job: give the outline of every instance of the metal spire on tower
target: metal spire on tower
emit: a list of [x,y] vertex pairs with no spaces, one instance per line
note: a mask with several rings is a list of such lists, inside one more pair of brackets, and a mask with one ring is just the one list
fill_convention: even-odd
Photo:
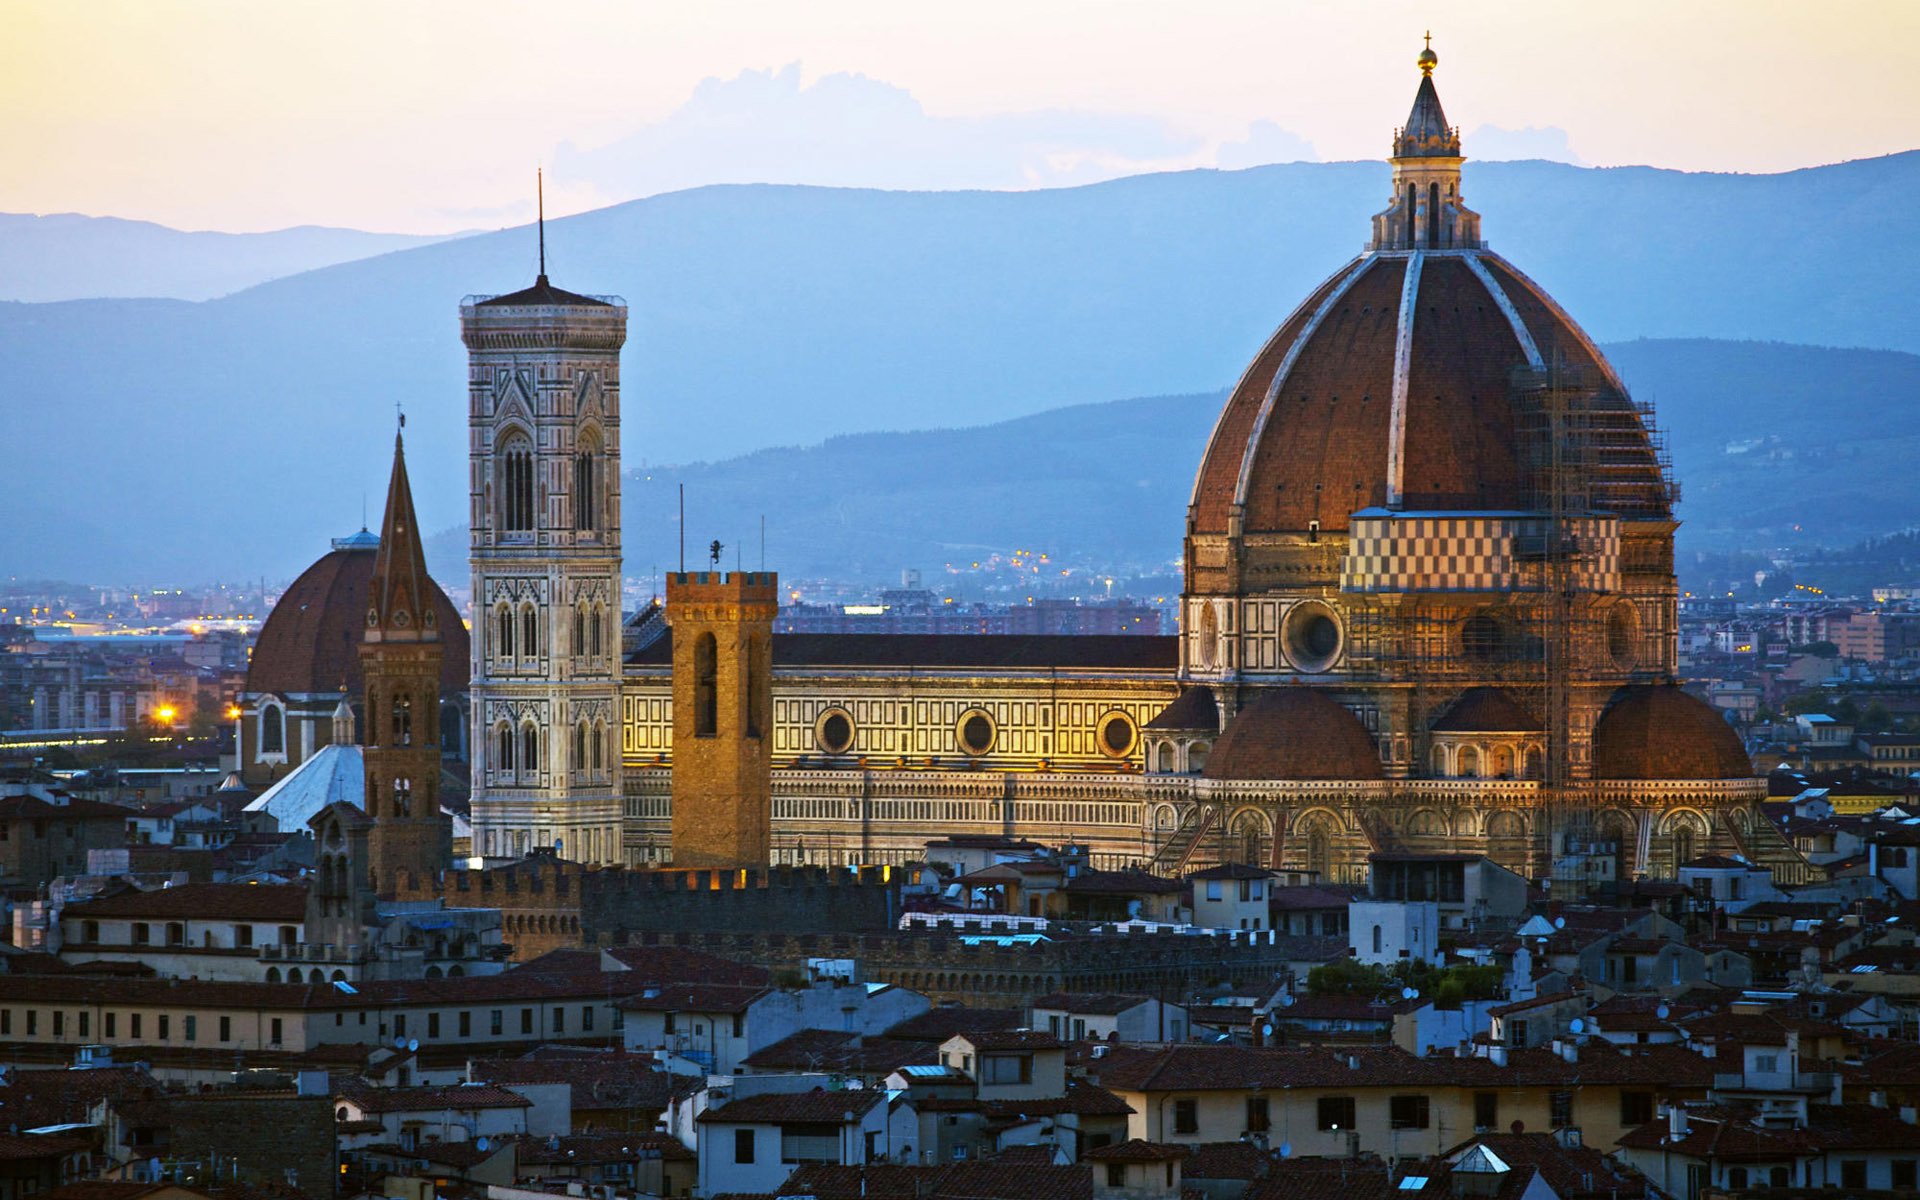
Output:
[[539,282],[545,283],[547,279],[545,264],[544,231],[544,199],[543,168],[537,167],[536,183],[537,193],[537,216],[539,265],[538,276]]

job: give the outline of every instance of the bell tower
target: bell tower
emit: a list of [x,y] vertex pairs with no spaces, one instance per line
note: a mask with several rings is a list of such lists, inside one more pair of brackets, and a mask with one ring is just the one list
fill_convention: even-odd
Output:
[[619,690],[621,654],[620,353],[626,334],[627,307],[616,297],[587,296],[552,286],[546,273],[542,222],[540,272],[532,286],[507,295],[466,298],[461,307],[462,338],[469,354],[470,554],[472,573],[472,816],[475,855],[513,857],[547,847],[572,860],[596,864],[624,863]]
[[406,471],[402,439],[397,433],[392,474],[369,597],[365,631],[359,652],[365,689],[364,760],[366,813],[372,823],[367,835],[367,858],[373,891],[384,898],[396,894],[403,874],[427,885],[449,864],[452,829],[437,800],[441,761],[439,729],[439,685],[443,646]]
[[775,572],[691,573],[682,571],[668,574],[665,613],[672,630],[672,850],[674,867],[719,868],[765,867],[770,858],[772,703],[771,699],[772,629],[779,605]]

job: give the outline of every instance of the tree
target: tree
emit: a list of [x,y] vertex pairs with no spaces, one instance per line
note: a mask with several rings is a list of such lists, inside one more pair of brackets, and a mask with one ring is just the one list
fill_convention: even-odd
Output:
[[1885,732],[1893,726],[1893,718],[1883,702],[1874,699],[1861,714],[1858,727],[1867,732]]
[[1342,958],[1312,969],[1307,978],[1308,992],[1314,995],[1377,995],[1388,989],[1395,981],[1383,968],[1364,964],[1353,958]]
[[1817,641],[1798,647],[1802,652],[1811,656],[1824,659],[1833,659],[1839,657],[1839,649],[1836,643],[1829,641]]

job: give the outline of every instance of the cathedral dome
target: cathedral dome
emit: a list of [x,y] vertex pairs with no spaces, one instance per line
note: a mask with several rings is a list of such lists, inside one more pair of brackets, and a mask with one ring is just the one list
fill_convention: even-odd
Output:
[[1458,133],[1448,126],[1430,75],[1423,76],[1409,121],[1396,138],[1390,206],[1376,217],[1370,249],[1326,280],[1282,323],[1242,376],[1218,418],[1198,472],[1189,513],[1189,533],[1236,537],[1346,531],[1351,512],[1382,506],[1413,512],[1539,509],[1543,388],[1579,389],[1592,430],[1591,493],[1594,507],[1628,518],[1668,518],[1671,501],[1659,454],[1635,405],[1596,346],[1544,290],[1480,241],[1478,216],[1461,202]]
[[[366,626],[370,589],[378,557],[379,538],[364,532],[334,541],[334,548],[302,573],[280,598],[260,630],[249,665],[246,691],[254,694],[359,693],[362,683],[359,649]],[[469,638],[460,614],[437,584],[432,585],[433,602],[445,647],[440,685],[447,696],[468,690]]]
[[1601,780],[1699,780],[1744,779],[1753,777],[1752,765],[1738,735],[1711,705],[1673,685],[1636,685],[1620,689],[1595,725],[1592,738],[1592,775]]
[[1383,778],[1382,766],[1372,736],[1352,712],[1319,691],[1305,686],[1268,689],[1230,719],[1202,770],[1205,778],[1225,780],[1377,780]]

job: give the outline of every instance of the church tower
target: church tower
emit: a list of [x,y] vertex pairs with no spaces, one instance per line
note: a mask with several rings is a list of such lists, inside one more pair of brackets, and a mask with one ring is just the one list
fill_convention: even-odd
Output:
[[600,864],[623,863],[618,692],[621,656],[621,559],[619,481],[619,356],[625,338],[627,310],[620,299],[577,294],[552,286],[545,272],[543,228],[540,272],[532,286],[508,295],[466,298],[461,307],[462,336],[469,355],[473,763],[471,805],[475,855],[512,857],[547,847],[571,860]]
[[672,865],[699,868],[765,867],[770,859],[772,703],[771,699],[772,629],[778,609],[777,575],[771,572],[677,573],[668,574],[665,613],[672,630]]
[[395,895],[404,876],[428,883],[449,864],[451,824],[439,807],[438,790],[440,772],[439,685],[444,646],[407,477],[402,440],[397,433],[392,474],[369,598],[360,656],[365,689],[364,757],[369,872],[376,895]]

